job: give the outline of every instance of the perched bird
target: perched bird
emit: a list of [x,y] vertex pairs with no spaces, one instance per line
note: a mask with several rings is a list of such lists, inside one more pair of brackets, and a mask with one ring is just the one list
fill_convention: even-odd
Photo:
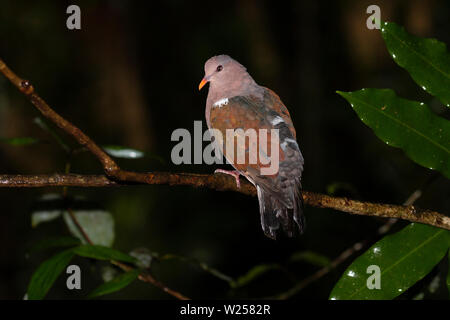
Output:
[[[257,84],[247,71],[245,67],[227,55],[218,55],[207,60],[205,64],[205,75],[199,86],[199,91],[206,83],[210,83],[206,106],[206,119],[208,128],[218,130],[221,134],[223,141],[217,141],[220,150],[230,164],[234,167],[236,171],[215,170],[219,172],[234,175],[239,188],[239,175],[243,175],[256,187],[260,210],[262,230],[269,237],[275,240],[281,229],[290,237],[304,230],[303,201],[301,190],[301,182],[304,160],[296,140],[296,133],[289,112],[278,96],[273,91]],[[266,145],[259,145],[259,154],[266,154],[270,161],[269,150],[271,155],[278,150],[277,172],[270,174],[262,174],[263,168],[269,166],[260,159],[255,163],[249,161],[249,151],[251,142],[235,146],[235,153],[241,151],[247,156],[242,164],[228,157],[226,131],[230,129],[254,130],[259,134],[276,129],[279,143],[278,149],[270,150],[270,144],[275,138],[269,134]]]

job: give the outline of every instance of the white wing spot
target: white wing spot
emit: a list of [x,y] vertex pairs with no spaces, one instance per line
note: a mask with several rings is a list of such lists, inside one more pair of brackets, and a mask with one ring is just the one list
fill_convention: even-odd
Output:
[[296,140],[289,138],[285,138],[284,140],[285,142],[289,142],[295,144],[297,144]]
[[213,104],[214,107],[218,107],[221,108],[223,106],[228,104],[228,98],[225,98],[221,99],[217,101]]
[[289,138],[285,138],[283,143],[280,144],[281,147],[283,151],[286,149],[288,143],[293,143],[291,144],[297,145],[297,141],[293,139]]
[[272,120],[271,124],[272,122],[272,126],[273,124],[274,126],[280,123],[284,122],[283,118],[279,117],[281,116],[277,116]]

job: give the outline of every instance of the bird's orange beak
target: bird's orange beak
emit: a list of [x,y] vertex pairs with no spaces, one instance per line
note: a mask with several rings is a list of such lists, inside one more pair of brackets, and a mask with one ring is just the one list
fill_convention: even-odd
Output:
[[200,83],[198,88],[199,88],[200,91],[208,81],[207,79],[203,78],[201,82]]

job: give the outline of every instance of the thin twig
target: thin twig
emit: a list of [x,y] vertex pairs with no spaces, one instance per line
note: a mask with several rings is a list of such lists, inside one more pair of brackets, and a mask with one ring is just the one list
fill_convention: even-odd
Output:
[[78,221],[78,220],[73,212],[74,211],[70,208],[68,208],[66,209],[69,214],[70,217],[73,222],[78,230],[81,234],[83,238],[89,245],[93,245],[93,243],[90,238],[87,234],[84,229]]
[[[161,172],[153,172],[151,173],[133,173],[145,176],[147,181],[139,183],[132,181],[114,181],[104,175],[55,174],[49,175],[0,175],[0,187],[15,188],[54,187],[108,187],[141,184],[204,187],[220,191],[233,191],[252,196],[256,196],[256,191],[252,184],[246,181],[241,181],[241,188],[237,189],[234,179],[222,174],[215,175]],[[303,190],[304,203],[314,207],[327,208],[351,214],[380,217],[401,219],[413,222],[421,223],[445,229],[450,230],[450,217],[435,211],[421,209],[412,205],[400,206],[402,205],[381,204],[354,200],[342,197],[335,197]]]
[[[368,238],[354,244],[345,250],[328,265],[319,270],[310,276],[304,279],[287,291],[270,298],[273,299],[285,300],[293,296],[312,283],[320,279],[331,271],[335,269],[349,258],[373,242],[374,238],[379,238],[389,232],[398,220],[399,219],[391,218],[378,229],[375,237]],[[407,198],[403,204],[406,206],[412,206],[421,196],[424,188],[430,184],[432,180],[436,178],[436,175],[430,179],[420,188],[416,190]]]
[[[155,286],[178,299],[183,300],[187,300],[189,299],[180,293],[165,286],[162,282],[158,281],[152,277],[149,273],[145,271],[141,271],[138,277],[139,280],[144,282],[149,283]],[[73,211],[69,206],[65,209],[68,211],[70,219],[71,219],[79,231],[84,240],[90,245],[94,245],[87,233],[79,222]],[[115,260],[111,260],[110,263],[120,268],[126,272],[130,271],[134,269],[130,266],[121,262]],[[68,157],[65,168],[65,173],[70,174],[72,150],[68,149]],[[66,185],[63,189],[63,198],[67,201],[68,193],[68,188]]]
[[[170,295],[171,295],[179,300],[190,300],[189,298],[180,293],[169,288],[161,282],[157,280],[147,272],[141,272],[138,277],[141,281],[149,283],[159,288]],[[133,268],[129,266],[128,265],[118,261],[112,261],[111,263],[115,265],[121,269],[126,272],[133,270]]]
[[[59,186],[97,187],[114,186],[132,183],[180,185],[188,185],[200,187],[206,187],[218,190],[231,190],[250,195],[255,195],[255,191],[252,185],[244,182],[240,189],[236,189],[234,182],[222,175],[204,175],[163,173],[159,172],[147,173],[139,173],[121,170],[115,161],[110,157],[92,140],[78,128],[55,112],[35,91],[30,82],[19,77],[0,59],[0,70],[21,92],[25,94],[34,106],[46,117],[71,136],[83,147],[89,150],[101,163],[106,176],[60,175],[40,175],[36,176],[10,175],[0,175],[0,187],[36,187]],[[428,210],[420,210],[411,205],[403,206],[363,202],[344,198],[340,198],[304,191],[303,195],[305,203],[316,207],[329,208],[353,214],[402,219],[426,224],[450,230],[450,218],[442,214]],[[363,247],[363,243],[357,243],[351,248],[345,251],[334,260],[331,265],[320,270],[312,276],[306,279],[283,296],[287,297],[300,290],[305,286],[326,274],[355,252]],[[180,299],[188,299],[182,295],[170,289],[147,274],[141,274],[139,278],[160,288],[166,292]],[[69,208],[70,217],[76,222],[76,218]],[[130,268],[130,267],[114,261],[115,265]],[[421,194],[412,195],[411,203]],[[386,225],[392,225],[395,220],[391,219]],[[82,232],[88,242],[91,243],[86,234]],[[76,223],[78,227],[83,230],[80,225]]]
[[[234,182],[226,175],[208,175],[182,174],[155,172],[149,173],[139,173],[122,170],[112,158],[81,130],[55,112],[35,91],[30,82],[19,77],[0,59],[0,70],[31,102],[43,115],[72,137],[83,147],[90,151],[100,162],[107,177],[89,176],[88,181],[82,175],[72,176],[51,175],[47,185],[65,185],[63,181],[86,186],[112,185],[107,178],[111,179],[119,183],[165,184],[172,185],[188,185],[200,187],[206,187],[218,190],[231,190],[250,195],[256,195],[255,188],[248,182],[241,184],[240,190],[236,187]],[[303,196],[305,203],[316,207],[329,208],[353,214],[397,218],[422,223],[450,230],[450,218],[442,214],[428,210],[421,210],[412,206],[403,206],[384,204],[378,204],[358,201],[345,198],[340,198],[304,191]],[[45,186],[42,182],[43,176],[3,176],[0,182],[0,186],[7,187],[30,187]]]
[[[169,288],[161,282],[152,277],[149,273],[145,271],[141,271],[141,272],[138,276],[139,280],[153,285],[176,298],[180,300],[190,300],[190,299],[178,292],[174,290]],[[92,245],[94,244],[89,237],[81,225],[71,209],[67,208],[71,219],[74,223],[78,229],[84,239],[88,244]],[[116,260],[111,260],[110,262],[121,269],[126,272],[133,270],[134,268],[128,265]]]
[[[74,213],[72,209],[68,206],[67,205],[66,210],[68,213],[70,218],[84,239],[88,244],[93,245],[93,243],[90,238],[87,234],[84,229],[79,222]],[[71,164],[70,159],[70,155],[71,153],[69,149],[68,152],[68,158],[65,167],[65,173],[68,174],[70,173]],[[62,195],[65,202],[66,203],[67,203],[68,195],[68,188],[66,185],[63,189]]]

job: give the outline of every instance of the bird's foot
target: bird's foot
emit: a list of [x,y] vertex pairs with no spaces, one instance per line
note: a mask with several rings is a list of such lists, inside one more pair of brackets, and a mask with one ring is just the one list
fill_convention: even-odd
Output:
[[240,189],[240,181],[239,176],[240,178],[240,172],[236,170],[230,170],[216,169],[214,172],[214,174],[219,173],[221,173],[233,176],[235,178],[236,182],[237,188]]

